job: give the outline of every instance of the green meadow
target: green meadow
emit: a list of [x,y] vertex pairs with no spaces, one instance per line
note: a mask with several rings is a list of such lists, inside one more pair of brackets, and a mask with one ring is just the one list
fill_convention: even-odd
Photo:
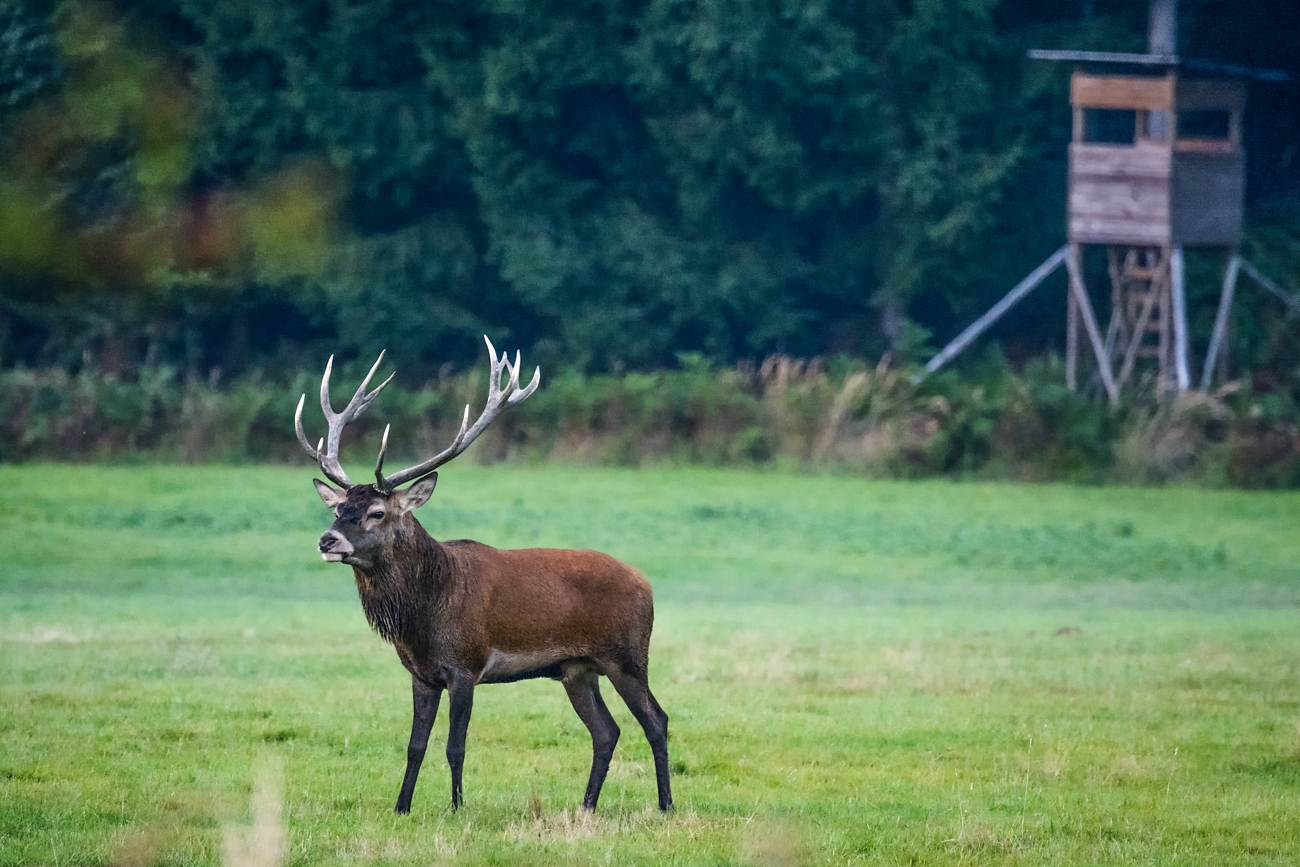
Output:
[[482,687],[476,694],[465,772],[466,807],[452,813],[445,762],[445,702],[409,817],[391,813],[404,766],[410,709],[409,679],[390,648],[367,629],[348,568],[321,562],[313,545],[330,520],[302,468],[3,466],[0,569],[0,865],[265,864],[1297,864],[1300,855],[1300,494],[899,481],[725,470],[450,466],[419,518],[436,538],[470,538],[500,546],[597,547],[642,569],[656,587],[657,615],[650,682],[670,718],[675,813],[657,814],[649,746],[611,688],[604,691],[624,732],[596,815],[575,813],[586,782],[591,740],[553,681]]

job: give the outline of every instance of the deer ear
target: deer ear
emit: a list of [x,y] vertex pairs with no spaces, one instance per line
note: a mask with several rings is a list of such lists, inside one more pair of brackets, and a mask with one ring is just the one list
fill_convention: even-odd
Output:
[[326,506],[330,508],[334,508],[345,501],[346,497],[345,493],[335,489],[326,483],[318,479],[313,479],[314,484],[320,497]]
[[438,474],[435,472],[413,484],[403,492],[403,509],[408,512],[425,504],[431,496],[437,483]]

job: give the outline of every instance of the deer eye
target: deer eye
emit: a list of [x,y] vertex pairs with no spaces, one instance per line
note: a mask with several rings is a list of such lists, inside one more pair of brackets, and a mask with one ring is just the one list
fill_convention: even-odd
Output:
[[381,520],[386,514],[382,511],[377,511],[370,513],[369,518],[376,520]]

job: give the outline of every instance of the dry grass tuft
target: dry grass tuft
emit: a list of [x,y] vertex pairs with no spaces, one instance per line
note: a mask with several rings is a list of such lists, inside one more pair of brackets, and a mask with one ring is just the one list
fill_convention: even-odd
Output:
[[854,677],[841,679],[837,684],[840,690],[851,693],[858,692],[876,692],[886,687],[889,682],[888,676],[880,672],[870,672]]
[[529,817],[535,821],[539,821],[543,818],[544,814],[543,806],[538,792],[535,788],[530,791],[527,806],[527,810]]
[[223,826],[222,860],[224,867],[280,867],[288,853],[287,836],[282,823],[283,801],[282,787],[283,769],[279,763],[267,761],[259,767],[255,776],[254,789],[250,802],[253,824],[247,828],[228,824]]
[[1190,392],[1160,403],[1144,414],[1139,412],[1115,446],[1114,478],[1118,481],[1133,484],[1161,484],[1193,477],[1209,442],[1207,432],[1212,424],[1225,422],[1230,413],[1224,399],[1237,389],[1234,382],[1214,393]]
[[[349,860],[372,861],[399,861],[408,856],[408,847],[401,841],[395,838],[380,840],[362,837],[348,838],[338,849],[339,858]],[[455,858],[458,848],[449,844],[443,836],[435,834],[424,843],[438,858]]]
[[609,820],[581,810],[563,810],[556,814],[546,815],[542,813],[540,801],[536,804],[536,812],[530,798],[528,821],[510,824],[505,833],[507,839],[522,841],[529,840],[572,843],[618,832],[619,828],[617,820]]
[[1050,750],[1044,757],[1042,763],[1042,775],[1053,780],[1060,778],[1069,768],[1069,752]]
[[882,649],[882,656],[888,665],[908,673],[915,673],[921,660],[921,651],[914,649],[900,650],[887,646]]
[[957,836],[944,842],[964,855],[1009,855],[1032,848],[1037,840],[1023,832],[1001,833],[985,824],[963,820]]
[[111,862],[114,867],[149,867],[158,861],[164,842],[164,835],[154,830],[147,830],[133,833],[126,837],[118,847]]
[[530,802],[527,814],[522,820],[510,823],[502,835],[506,840],[544,843],[578,843],[595,839],[609,839],[639,834],[651,830],[670,837],[680,833],[690,837],[700,834],[718,823],[706,823],[694,811],[684,810],[665,815],[652,806],[633,812],[616,814],[605,812],[589,813],[580,809],[543,812],[535,816]]
[[749,831],[746,835],[741,848],[742,861],[755,867],[791,867],[811,863],[811,855],[806,842],[798,829],[787,823],[752,819]]
[[8,640],[30,644],[42,644],[55,642],[73,644],[80,643],[86,639],[69,631],[54,627],[38,627],[25,632],[19,633],[9,636]]

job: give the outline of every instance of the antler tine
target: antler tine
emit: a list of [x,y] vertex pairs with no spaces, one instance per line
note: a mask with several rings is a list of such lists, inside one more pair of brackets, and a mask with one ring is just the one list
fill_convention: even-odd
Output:
[[396,372],[395,369],[382,383],[364,397],[357,410],[356,415],[360,415],[364,410],[368,408],[381,391],[394,379]]
[[366,394],[365,390],[383,360],[386,350],[382,350],[379,356],[351,399],[343,414],[348,415],[350,412],[352,419],[360,415],[374,400],[382,389],[388,385],[395,376],[395,371],[385,380],[371,392]]
[[342,429],[347,421],[343,414],[335,413],[332,408],[329,391],[334,356],[332,353],[327,362],[320,386],[320,404],[328,426],[327,437],[322,439],[318,445],[316,455],[321,470],[330,480],[346,488],[351,487],[352,483],[338,461],[338,453]]
[[300,397],[295,414],[295,432],[300,443],[310,456],[314,459],[318,459],[318,451],[312,447],[306,437],[302,422],[302,414],[305,403],[305,393]]
[[321,386],[321,400],[322,410],[328,419],[345,418],[349,421],[360,415],[373,401],[380,391],[390,383],[395,375],[395,371],[383,382],[368,394],[365,390],[383,360],[386,350],[382,350],[378,357],[345,408],[336,414],[332,409],[329,392],[329,385],[334,357],[332,354],[327,363]]
[[[490,339],[485,334],[484,338],[490,357],[490,370],[487,401],[478,419],[470,427],[469,422],[470,408],[467,404],[459,431],[449,447],[428,460],[387,477],[379,476],[378,486],[383,490],[391,491],[399,485],[423,477],[465,451],[507,405],[519,402],[534,392],[540,383],[540,367],[536,371],[528,387],[520,391],[518,387],[518,378],[521,367],[521,355],[517,352],[513,366],[505,353],[498,355]],[[509,371],[510,377],[503,388],[501,383],[502,373]]]
[[494,396],[500,392],[500,380],[502,369],[502,362],[505,357],[504,354],[499,359],[494,347],[487,335],[483,335],[489,352],[490,362],[489,393],[488,404],[491,404]]
[[517,403],[528,397],[536,390],[540,383],[540,367],[537,367],[531,380],[528,386],[521,390],[517,391],[508,398],[508,403],[513,404]]
[[382,469],[387,447],[389,434],[391,425],[386,425],[383,435],[375,467],[375,474],[377,487],[383,488],[384,479],[382,473]]
[[322,438],[316,449],[312,449],[302,429],[301,418],[305,395],[300,400],[295,416],[295,428],[300,442],[308,453],[317,460],[325,475],[337,484],[351,488],[352,483],[338,461],[342,431],[344,427],[363,413],[370,405],[382,389],[392,381],[395,372],[371,392],[365,391],[383,360],[386,351],[381,351],[377,359],[342,412],[334,412],[331,403],[329,389],[334,358],[332,354],[327,362],[320,386],[320,398],[321,408],[328,425],[327,438]]
[[332,422],[336,415],[332,408],[329,393],[329,385],[332,374],[332,367],[335,355],[331,354],[327,362],[320,386],[320,401],[322,411],[328,421]]
[[513,366],[507,365],[511,375],[509,384],[505,390],[507,394],[511,394],[518,389],[520,368],[521,368],[521,354],[517,349],[515,361]]
[[452,446],[455,447],[459,445],[465,437],[469,424],[469,418],[471,407],[467,403],[464,409],[462,421],[457,434],[453,441]]

